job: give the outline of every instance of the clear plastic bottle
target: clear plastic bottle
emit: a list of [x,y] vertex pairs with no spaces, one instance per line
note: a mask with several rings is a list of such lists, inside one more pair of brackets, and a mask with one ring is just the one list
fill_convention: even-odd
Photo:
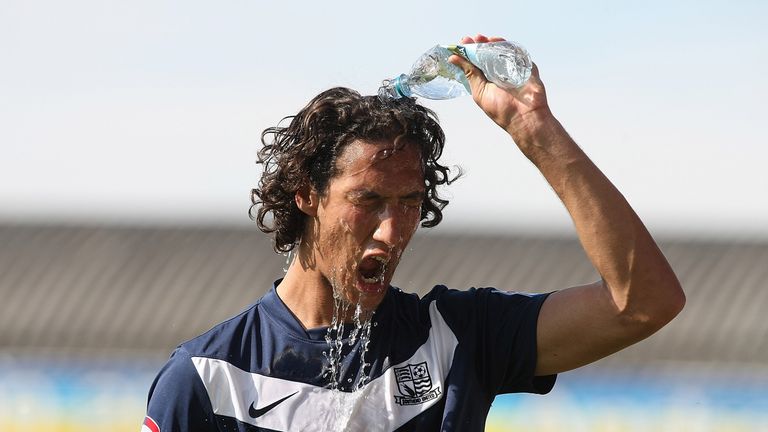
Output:
[[462,70],[447,61],[451,54],[461,55],[481,69],[488,80],[503,88],[512,89],[522,86],[530,76],[532,65],[528,52],[517,43],[506,41],[458,45],[436,46],[425,53],[415,62],[409,74],[403,74],[392,79],[384,80],[379,90],[379,96],[383,98],[396,99],[402,97],[420,96],[429,99],[441,100],[471,94],[469,84]]
[[379,96],[383,98],[396,99],[403,97],[419,96],[429,99],[439,100],[448,99],[471,94],[469,84],[461,68],[448,62],[448,58],[453,54],[447,48],[438,45],[425,52],[414,64],[408,74],[403,74],[391,79],[384,80],[379,90]]
[[530,56],[526,49],[516,43],[508,41],[500,41],[496,42],[460,45],[450,45],[445,47],[451,52],[462,56],[481,69],[488,80],[503,88],[514,89],[523,86],[530,77],[532,66]]

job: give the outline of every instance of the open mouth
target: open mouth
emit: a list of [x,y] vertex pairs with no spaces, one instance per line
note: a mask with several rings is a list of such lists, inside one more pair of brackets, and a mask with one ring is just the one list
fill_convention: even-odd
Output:
[[370,256],[362,259],[358,267],[358,271],[360,275],[360,279],[366,284],[379,284],[383,283],[388,259],[382,256]]

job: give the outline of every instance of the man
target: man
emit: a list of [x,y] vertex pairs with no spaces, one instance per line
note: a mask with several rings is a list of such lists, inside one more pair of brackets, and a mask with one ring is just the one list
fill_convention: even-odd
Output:
[[[445,139],[431,112],[409,100],[385,101],[337,88],[320,94],[285,127],[269,128],[263,135],[265,146],[259,153],[265,172],[255,193],[259,227],[274,234],[276,251],[295,250],[296,256],[283,279],[250,309],[179,347],[152,386],[144,428],[151,431],[278,430],[436,430],[481,431],[494,396],[510,392],[546,393],[554,386],[555,374],[590,363],[651,335],[678,314],[686,300],[675,275],[640,220],[621,195],[572,140],[550,112],[536,67],[528,83],[516,91],[507,92],[486,81],[480,70],[455,55],[450,60],[463,69],[471,85],[474,100],[494,122],[507,131],[524,155],[539,169],[570,212],[583,247],[602,279],[592,284],[560,290],[547,295],[526,295],[487,289],[456,291],[438,285],[422,299],[389,286],[397,264],[417,225],[433,226],[440,222],[445,201],[438,196],[436,187],[449,182],[448,170],[437,162]],[[497,40],[480,35],[461,39],[464,44]]]

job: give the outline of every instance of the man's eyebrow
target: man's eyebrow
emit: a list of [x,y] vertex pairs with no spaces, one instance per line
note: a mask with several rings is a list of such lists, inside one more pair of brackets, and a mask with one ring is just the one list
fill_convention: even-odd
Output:
[[346,197],[354,199],[375,199],[380,197],[379,193],[369,190],[354,190],[347,192]]
[[[374,191],[370,190],[354,190],[347,192],[346,196],[350,198],[361,199],[374,199],[382,197],[380,194]],[[405,195],[401,196],[401,198],[409,199],[416,198],[423,198],[426,194],[425,190],[419,189],[408,193]]]

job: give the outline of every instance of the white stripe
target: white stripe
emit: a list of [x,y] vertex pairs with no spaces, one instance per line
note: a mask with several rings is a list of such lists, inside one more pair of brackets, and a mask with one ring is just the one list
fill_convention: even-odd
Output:
[[[458,340],[443,319],[433,301],[428,308],[432,325],[426,342],[407,360],[390,368],[368,384],[360,392],[347,393],[287,380],[246,372],[222,360],[199,357],[192,357],[193,363],[205,386],[215,414],[232,417],[256,426],[283,431],[390,431],[398,428],[439,401],[445,392],[444,382],[450,370]],[[420,404],[401,406],[395,402],[394,395],[400,395],[393,369],[410,364],[417,364],[426,361],[432,382],[432,389],[440,389],[440,397]],[[252,402],[257,410],[296,392],[298,392],[259,418],[253,419],[248,412]]]

